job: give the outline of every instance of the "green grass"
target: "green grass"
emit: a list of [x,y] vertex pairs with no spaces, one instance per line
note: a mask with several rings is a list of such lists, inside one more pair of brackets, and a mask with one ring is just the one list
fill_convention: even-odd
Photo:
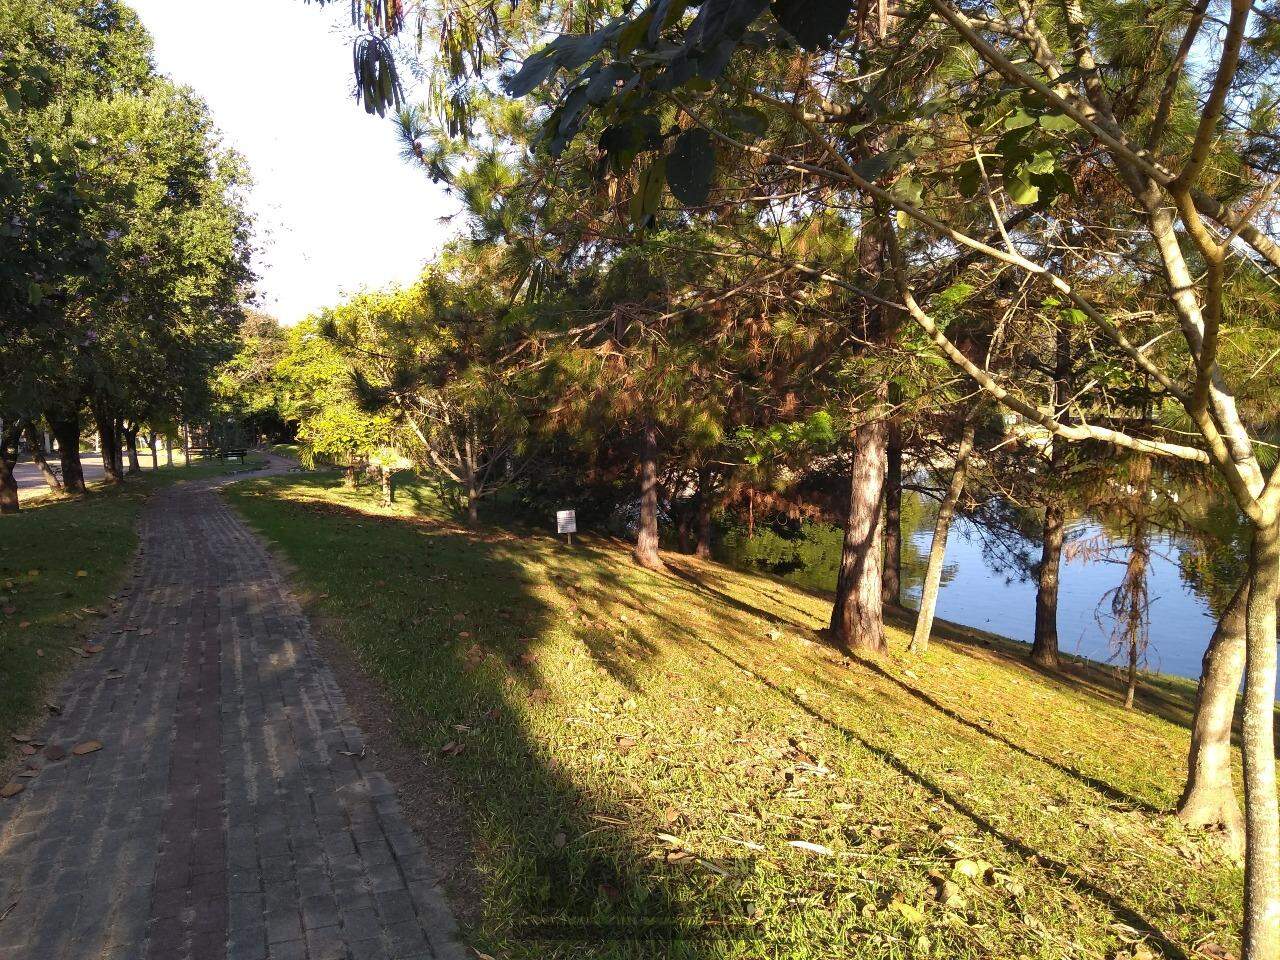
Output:
[[53,684],[71,664],[81,658],[73,651],[110,609],[110,594],[118,587],[137,545],[136,520],[149,495],[162,486],[179,481],[237,472],[241,465],[212,462],[148,471],[113,489],[96,484],[88,497],[78,500],[53,495],[23,499],[19,514],[0,516],[0,711],[1,761],[15,745],[8,735],[38,724]]
[[282,444],[270,444],[267,448],[268,452],[295,461],[300,460],[301,448],[300,444],[294,443]]
[[227,492],[242,513],[289,558],[313,600],[312,611],[386,689],[403,734],[451,772],[472,838],[483,903],[468,933],[477,949],[495,957],[1063,957],[1195,956],[1209,944],[1234,945],[1242,872],[1171,817],[1183,770],[1192,685],[1162,678],[1138,711],[1124,711],[1106,672],[1080,667],[1055,680],[1027,668],[1017,647],[973,631],[956,631],[922,657],[906,655],[902,623],[890,630],[893,653],[879,660],[851,660],[820,642],[828,600],[775,580],[676,555],[666,576],[637,569],[621,544],[589,539],[572,547],[539,533],[460,529],[421,487],[407,486],[389,511],[376,506],[376,491],[344,490],[333,476],[250,479]]

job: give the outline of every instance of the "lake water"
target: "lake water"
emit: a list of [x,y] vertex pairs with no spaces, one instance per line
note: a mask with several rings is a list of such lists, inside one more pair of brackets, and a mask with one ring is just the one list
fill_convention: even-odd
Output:
[[[950,578],[940,591],[937,616],[1030,643],[1033,638],[1036,588],[1033,581],[1011,581],[988,564],[970,522],[960,518],[949,536],[946,555]],[[1166,541],[1154,542],[1148,580],[1150,597],[1150,630],[1146,669],[1191,678],[1199,677],[1202,657],[1215,624],[1207,602],[1184,581],[1177,560],[1179,547]],[[1103,662],[1114,657],[1110,641],[1109,607],[1099,601],[1121,581],[1123,565],[1099,560],[1087,561],[1078,556],[1063,559],[1060,582],[1058,624],[1060,650]],[[910,538],[921,555],[928,552],[932,531],[931,527],[913,532]],[[913,608],[919,602],[920,580],[908,577],[904,599]],[[1086,526],[1074,530],[1081,538],[1104,536],[1096,527]]]
[[[1031,643],[1034,631],[1035,583],[1003,573],[984,553],[972,521],[959,516],[953,525],[946,550],[946,571],[938,605],[938,617]],[[1154,541],[1149,572],[1150,630],[1145,669],[1197,679],[1201,660],[1215,623],[1208,602],[1182,576],[1178,562],[1180,546],[1166,539]],[[1097,525],[1076,523],[1069,542],[1093,544],[1094,550],[1065,550],[1061,569],[1058,620],[1060,650],[1104,662],[1121,662],[1110,642],[1110,608],[1105,596],[1120,583],[1124,565],[1097,558],[1111,542]],[[725,531],[720,551],[724,560],[742,567],[764,570],[811,588],[833,591],[840,554],[840,529],[826,524],[803,523],[789,528],[758,527],[751,539],[741,527]],[[924,565],[932,534],[932,511],[912,495],[903,495],[903,572],[904,602],[912,608],[918,604]],[[1123,550],[1116,549],[1112,559],[1123,559]]]

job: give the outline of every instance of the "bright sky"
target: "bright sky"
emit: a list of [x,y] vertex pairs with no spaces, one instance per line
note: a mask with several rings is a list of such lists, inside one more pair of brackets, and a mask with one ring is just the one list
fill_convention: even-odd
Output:
[[410,281],[453,229],[439,219],[457,207],[422,171],[403,163],[391,121],[369,116],[350,95],[349,3],[337,2],[322,9],[291,0],[128,0],[154,38],[156,66],[177,82],[190,86],[207,101],[227,143],[247,158],[255,183],[250,202],[257,224],[260,307],[288,325],[358,289]]

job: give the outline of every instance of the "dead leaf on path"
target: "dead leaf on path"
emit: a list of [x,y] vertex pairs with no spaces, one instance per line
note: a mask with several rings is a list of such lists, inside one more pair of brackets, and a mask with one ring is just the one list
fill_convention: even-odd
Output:
[[637,743],[635,738],[628,736],[618,736],[616,739],[616,745],[618,752],[624,754],[630,751]]
[[825,856],[834,856],[834,851],[830,848],[823,845],[801,840],[786,841],[789,846],[812,853]]
[[31,743],[21,744],[20,753],[24,756],[33,756],[37,751],[35,745],[34,747]]
[[11,739],[18,743],[23,744],[31,742],[32,738],[30,735],[19,733],[11,733]]
[[87,755],[102,749],[103,745],[100,741],[94,740],[88,740],[77,745],[73,748],[72,753],[78,756]]
[[61,714],[62,710],[61,705],[51,702],[47,702],[46,707],[50,713],[57,714]]
[[100,653],[105,649],[103,645],[99,644],[86,644],[83,649],[89,654],[96,654]]
[[44,753],[45,757],[50,761],[55,762],[63,760],[67,756],[65,748],[57,744],[51,744],[45,748]]
[[25,788],[25,784],[15,781],[11,781],[2,788],[0,788],[0,797],[6,798],[10,798],[22,792]]
[[1212,960],[1235,960],[1235,955],[1227,948],[1217,943],[1211,942],[1203,944],[1199,947],[1198,952]]

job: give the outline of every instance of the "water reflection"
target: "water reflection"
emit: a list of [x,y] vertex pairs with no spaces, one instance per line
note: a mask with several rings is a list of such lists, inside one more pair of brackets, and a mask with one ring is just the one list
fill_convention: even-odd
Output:
[[[1199,675],[1201,658],[1214,626],[1214,609],[1234,587],[1240,568],[1237,545],[1231,534],[1233,511],[1196,507],[1197,523],[1153,539],[1149,574],[1150,636],[1145,665],[1148,670],[1193,678]],[[973,520],[958,516],[948,542],[937,616],[968,626],[986,629],[1030,644],[1034,631],[1035,584],[1007,559],[995,557]],[[1115,663],[1106,595],[1116,587],[1124,573],[1125,543],[1093,520],[1079,520],[1072,526],[1070,542],[1089,549],[1068,549],[1063,560],[1058,612],[1060,647],[1064,652]],[[771,573],[811,589],[833,591],[840,557],[841,529],[822,523],[780,521],[758,526],[751,537],[742,525],[726,529],[720,547],[723,559],[737,566]],[[905,605],[914,607],[918,601],[934,518],[933,503],[909,492],[903,502],[903,580]]]

